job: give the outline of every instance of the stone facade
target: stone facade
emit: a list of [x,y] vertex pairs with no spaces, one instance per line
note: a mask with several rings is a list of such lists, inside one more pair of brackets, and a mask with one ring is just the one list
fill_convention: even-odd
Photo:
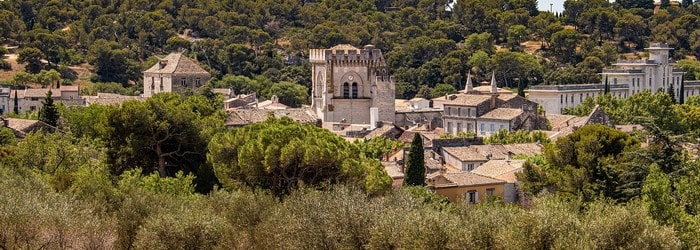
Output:
[[323,122],[338,122],[354,124],[370,124],[382,121],[393,122],[395,118],[395,95],[394,91],[395,87],[394,81],[388,74],[387,66],[381,51],[368,44],[362,50],[349,45],[343,44],[327,49],[310,49],[310,61],[312,65],[312,108]]
[[202,68],[195,62],[185,56],[181,53],[171,53],[147,70],[143,72],[143,83],[144,87],[143,94],[144,97],[150,97],[157,93],[168,92],[184,93],[195,89],[203,85],[210,80],[211,74]]
[[534,86],[527,90],[530,99],[542,105],[548,114],[561,114],[565,108],[571,108],[583,103],[586,98],[599,96],[604,93],[606,78],[610,89],[610,94],[615,97],[626,98],[641,91],[648,90],[654,93],[661,91],[668,92],[672,86],[677,101],[682,94],[686,97],[694,95],[700,95],[700,83],[687,81],[682,91],[680,87],[683,77],[682,69],[674,68],[674,63],[669,59],[671,49],[667,44],[656,43],[645,49],[649,52],[649,58],[640,60],[618,60],[614,69],[604,69],[602,73],[602,82],[594,84]]

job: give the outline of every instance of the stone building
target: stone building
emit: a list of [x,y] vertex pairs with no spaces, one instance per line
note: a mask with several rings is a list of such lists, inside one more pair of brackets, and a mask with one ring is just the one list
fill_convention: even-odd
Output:
[[345,44],[341,44],[328,49],[310,49],[310,61],[312,65],[312,109],[324,123],[334,123],[364,124],[374,128],[379,121],[393,122],[395,118],[395,87],[393,79],[389,76],[387,66],[381,51],[368,44],[361,49]]
[[648,90],[654,93],[661,91],[668,92],[672,87],[677,101],[682,94],[686,97],[700,94],[700,81],[686,81],[683,91],[680,87],[683,76],[682,69],[674,68],[674,64],[669,57],[671,49],[667,44],[653,43],[650,47],[645,49],[649,52],[649,58],[638,60],[618,60],[614,69],[604,69],[602,73],[602,82],[594,84],[564,85],[532,86],[528,91],[530,99],[542,105],[548,114],[561,114],[564,108],[569,108],[577,106],[587,98],[604,94],[606,78],[610,89],[610,94],[616,97],[625,98],[644,90]]
[[457,135],[461,132],[474,133],[478,136],[487,137],[500,130],[504,129],[510,131],[522,129],[525,130],[531,130],[546,129],[546,119],[537,113],[537,104],[522,97],[518,96],[511,92],[498,92],[495,80],[492,76],[490,91],[485,93],[472,90],[469,76],[464,94],[448,95],[443,103],[444,112],[442,117],[445,130],[447,134]]
[[58,103],[60,102],[67,106],[81,106],[85,105],[85,99],[80,95],[78,86],[60,86],[60,88],[41,88],[43,89],[28,88],[16,90],[12,90],[8,88],[4,88],[0,89],[0,114],[6,114],[14,111],[15,105],[14,98],[17,97],[17,111],[21,114],[28,112],[34,112],[38,111],[42,108],[48,92],[51,91],[54,102]]
[[147,70],[143,72],[143,83],[144,87],[143,94],[144,97],[150,97],[157,93],[164,92],[170,92],[183,93],[194,90],[209,81],[211,74],[202,68],[194,61],[188,58],[181,53],[171,53]]

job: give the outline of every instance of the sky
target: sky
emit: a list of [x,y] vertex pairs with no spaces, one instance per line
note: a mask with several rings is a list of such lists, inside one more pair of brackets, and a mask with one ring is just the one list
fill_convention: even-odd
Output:
[[564,1],[565,0],[538,0],[538,9],[541,11],[550,11],[550,4],[552,4],[551,9],[555,12],[561,13],[564,9],[563,5]]

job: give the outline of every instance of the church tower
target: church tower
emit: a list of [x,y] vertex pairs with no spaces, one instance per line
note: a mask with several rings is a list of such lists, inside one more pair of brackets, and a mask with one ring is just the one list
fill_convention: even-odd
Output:
[[368,44],[362,50],[347,44],[341,44],[328,49],[310,49],[310,59],[312,66],[312,109],[323,122],[334,122],[356,124],[366,124],[372,127],[381,121],[393,122],[395,118],[395,85],[393,79],[388,73],[387,66],[381,51]]

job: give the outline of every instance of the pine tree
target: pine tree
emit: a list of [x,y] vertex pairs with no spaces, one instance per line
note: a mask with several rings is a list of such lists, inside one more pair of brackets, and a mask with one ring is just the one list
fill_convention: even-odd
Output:
[[422,139],[421,135],[417,133],[415,135],[410,148],[408,158],[406,162],[406,168],[404,176],[404,184],[411,186],[425,186],[425,176],[424,155],[424,151]]
[[14,108],[13,110],[15,114],[19,114],[18,100],[17,91],[18,90],[15,90],[14,95]]
[[42,107],[39,114],[39,120],[48,124],[52,126],[56,126],[58,121],[59,115],[57,108],[54,103],[51,90],[49,90],[46,95],[46,97],[44,101],[42,101],[43,106]]

